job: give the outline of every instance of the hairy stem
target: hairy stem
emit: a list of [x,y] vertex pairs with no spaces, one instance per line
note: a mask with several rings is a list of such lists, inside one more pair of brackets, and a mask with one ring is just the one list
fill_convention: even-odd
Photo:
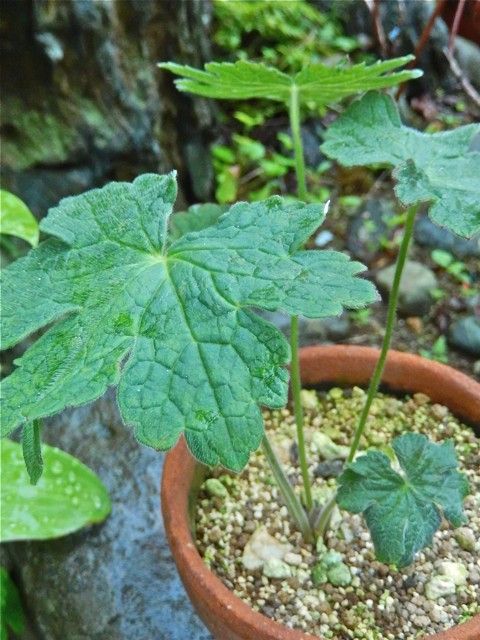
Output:
[[375,367],[368,389],[367,398],[357,425],[347,460],[348,463],[352,461],[358,449],[361,437],[364,431],[366,423],[373,400],[378,390],[384,369],[395,323],[400,284],[402,275],[408,252],[409,245],[412,237],[415,218],[419,205],[415,204],[408,209],[406,219],[404,233],[396,263],[392,289],[389,298],[385,332],[382,344],[380,355]]
[[[300,396],[301,384],[298,348],[298,317],[292,315],[290,333],[291,355],[292,359],[291,366],[291,381],[296,427],[300,466],[302,475],[306,507],[309,512],[312,508],[313,504],[310,477],[309,477],[304,434],[304,419]],[[291,94],[289,109],[290,126],[292,134],[297,184],[297,194],[300,199],[306,200],[307,193],[303,144],[301,134],[300,108],[297,89],[294,85]]]
[[293,144],[295,165],[295,169],[297,184],[297,194],[299,199],[306,200],[307,196],[307,190],[305,172],[305,165],[303,145],[301,134],[301,129],[300,110],[297,87],[293,85],[291,93],[289,109],[289,118]]
[[305,541],[310,542],[313,540],[313,536],[310,524],[306,513],[300,501],[288,479],[266,435],[262,439],[262,445],[263,451],[272,471],[277,484],[290,514],[297,525]]
[[301,382],[299,361],[298,348],[298,317],[294,315],[291,319],[291,332],[290,339],[292,360],[290,370],[292,395],[293,399],[297,438],[299,460],[303,482],[305,500],[305,504],[308,512],[312,509],[313,505],[311,486],[307,460],[304,433],[304,419],[303,410],[301,402]]

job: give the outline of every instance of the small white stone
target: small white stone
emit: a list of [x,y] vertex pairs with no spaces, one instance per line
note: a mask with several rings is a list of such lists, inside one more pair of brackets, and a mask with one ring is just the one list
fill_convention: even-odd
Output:
[[284,556],[292,549],[291,545],[281,543],[269,534],[265,526],[261,526],[251,536],[244,549],[242,557],[242,563],[245,568],[250,571],[260,569],[267,560],[274,559],[283,560]]
[[312,446],[324,460],[346,459],[349,453],[349,449],[348,447],[336,444],[329,436],[321,432],[315,432],[312,437]]
[[303,389],[300,393],[301,403],[303,407],[308,410],[315,410],[318,405],[318,398],[316,392],[313,390],[307,390]]
[[465,585],[467,580],[468,570],[462,563],[458,563],[449,561],[442,561],[438,566],[438,571],[440,575],[445,576],[451,579],[456,586]]
[[286,563],[293,566],[299,566],[302,562],[302,556],[299,554],[291,552],[287,552],[283,558]]
[[434,575],[425,585],[425,595],[430,600],[437,600],[446,596],[455,594],[456,587],[452,579],[443,575]]

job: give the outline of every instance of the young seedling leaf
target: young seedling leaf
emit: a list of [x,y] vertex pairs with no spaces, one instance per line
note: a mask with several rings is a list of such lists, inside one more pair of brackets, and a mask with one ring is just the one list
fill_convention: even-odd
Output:
[[301,103],[314,102],[319,108],[334,103],[346,97],[369,90],[394,86],[407,80],[419,77],[423,73],[418,70],[406,70],[394,73],[388,73],[406,64],[414,58],[410,55],[385,61],[379,61],[371,65],[363,63],[351,66],[342,66],[330,67],[319,63],[313,64],[292,76],[260,63],[241,60],[234,63],[220,62],[211,62],[206,64],[204,70],[197,69],[171,62],[158,64],[160,68],[166,69],[182,78],[175,83],[179,90],[210,98],[238,100],[242,99],[261,98],[289,104],[293,92],[297,93]]
[[0,190],[0,233],[11,235],[21,238],[33,246],[38,245],[39,234],[39,230],[37,221],[25,203],[15,195],[5,190]]
[[36,485],[32,486],[24,464],[21,445],[4,438],[1,442],[1,484],[0,493],[2,508],[0,515],[0,542],[19,540],[56,538],[75,531],[88,524],[101,522],[109,514],[111,507],[107,491],[96,474],[74,457],[54,447],[43,445],[44,470],[42,476]]
[[338,479],[339,485],[337,500],[340,507],[354,513],[363,513],[371,533],[378,559],[383,562],[401,567],[412,562],[416,552],[431,543],[434,534],[440,526],[442,514],[454,527],[464,523],[463,500],[468,492],[468,484],[465,476],[457,471],[457,461],[452,441],[447,441],[441,444],[432,443],[424,435],[408,433],[394,439],[392,445],[402,470],[400,474],[391,467],[389,457],[378,451],[369,451],[349,465]]
[[346,166],[363,165],[376,163],[394,167],[393,175],[396,181],[395,191],[400,200],[406,205],[424,201],[431,202],[429,213],[432,220],[440,226],[445,226],[460,236],[469,237],[480,231],[480,152],[470,150],[474,136],[480,136],[480,124],[472,124],[463,126],[451,131],[436,133],[424,133],[402,125],[397,107],[391,97],[375,92],[370,92],[350,106],[326,131],[324,143],[321,148],[328,155]]
[[34,420],[24,424],[22,436],[22,447],[25,464],[32,485],[36,485],[42,474],[43,470],[43,463],[41,451],[41,420]]
[[170,238],[177,239],[189,232],[194,231],[199,231],[216,223],[219,218],[229,207],[213,203],[206,203],[204,204],[197,204],[189,207],[188,211],[175,213],[171,219],[171,227]]
[[193,454],[204,463],[239,470],[246,464],[249,452],[258,447],[264,430],[259,404],[278,408],[286,403],[289,348],[282,334],[247,308],[256,307],[312,317],[336,315],[345,307],[359,308],[378,297],[372,284],[357,276],[365,267],[334,251],[301,251],[302,245],[323,220],[323,205],[287,202],[278,197],[250,204],[238,202],[212,226],[187,234],[171,243],[168,227],[176,192],[175,176],[142,175],[132,183],[112,183],[103,188],[63,200],[41,224],[43,231],[54,236],[3,271],[3,348],[10,346],[44,325],[55,323],[17,362],[19,366],[3,383],[2,434],[8,434],[18,425],[100,397],[109,385],[118,384],[118,401],[124,421],[134,427],[138,440],[159,450],[169,450],[183,432]]
[[25,624],[25,617],[18,590],[15,584],[4,567],[0,566],[0,640],[9,640],[9,630],[19,636],[24,632]]

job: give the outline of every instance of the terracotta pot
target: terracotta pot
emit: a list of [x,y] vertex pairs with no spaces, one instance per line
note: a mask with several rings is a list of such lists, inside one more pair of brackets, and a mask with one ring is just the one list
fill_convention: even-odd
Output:
[[[183,440],[166,457],[162,482],[162,507],[166,532],[176,565],[191,600],[199,615],[217,640],[311,640],[313,636],[287,628],[255,611],[235,595],[209,570],[200,557],[191,535],[191,517],[203,468],[193,460]],[[392,351],[389,355],[383,379],[385,387],[397,392],[423,392],[433,400],[449,407],[456,415],[472,425],[480,426],[480,384],[450,367],[409,354]],[[335,385],[367,385],[379,353],[375,348],[336,345],[307,347],[301,350],[302,381],[306,386]],[[429,640],[480,640],[480,614],[469,621],[433,636],[429,636]]]

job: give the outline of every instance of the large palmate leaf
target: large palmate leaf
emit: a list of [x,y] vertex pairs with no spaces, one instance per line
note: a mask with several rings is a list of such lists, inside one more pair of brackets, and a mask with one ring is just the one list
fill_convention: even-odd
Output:
[[394,439],[392,445],[402,470],[400,474],[391,468],[389,457],[378,451],[370,451],[348,466],[338,480],[340,486],[337,496],[339,506],[353,513],[363,513],[371,533],[378,559],[384,562],[404,566],[412,562],[416,552],[430,543],[441,522],[441,513],[456,527],[464,522],[463,500],[469,490],[466,477],[457,471],[457,461],[452,441],[448,441],[441,444],[434,444],[421,434],[408,433]]
[[18,361],[18,367],[3,383],[2,433],[6,434],[22,423],[98,398],[109,385],[118,384],[118,401],[125,423],[132,425],[139,440],[162,451],[170,448],[184,431],[190,450],[203,462],[240,470],[261,440],[263,427],[259,403],[278,408],[286,402],[289,347],[281,333],[247,308],[251,306],[314,317],[339,314],[343,307],[361,307],[377,298],[373,285],[356,276],[364,267],[340,253],[329,251],[302,251],[301,246],[323,219],[323,206],[284,201],[277,196],[263,202],[235,204],[215,225],[170,242],[168,227],[176,192],[175,176],[142,175],[132,183],[112,183],[103,188],[63,200],[40,225],[43,231],[55,236],[3,271],[3,347],[10,346],[40,327],[55,323]]
[[234,63],[220,62],[210,62],[205,65],[205,71],[171,62],[158,64],[162,68],[182,77],[175,82],[179,90],[211,98],[240,100],[241,99],[262,98],[289,104],[292,94],[297,94],[300,103],[312,102],[322,107],[363,91],[393,86],[410,79],[419,77],[423,73],[418,70],[406,70],[395,73],[387,73],[403,66],[411,60],[412,55],[367,65],[363,63],[351,66],[330,67],[319,63],[313,64],[292,76],[264,64],[240,60]]
[[407,205],[423,201],[431,202],[429,213],[431,219],[439,225],[447,227],[459,235],[469,237],[480,230],[480,152],[470,150],[473,138],[480,135],[480,125],[474,124],[463,126],[451,131],[429,134],[403,126],[396,105],[390,97],[374,92],[370,92],[354,103],[327,129],[322,150],[342,164],[348,166],[378,163],[396,168],[393,174],[397,182],[395,190],[400,200]]
[[0,542],[18,540],[55,538],[73,532],[86,525],[103,521],[110,512],[111,506],[107,490],[95,473],[74,457],[54,447],[43,445],[44,473],[36,485],[32,486],[24,461],[21,445],[4,438],[1,443],[1,489]]

